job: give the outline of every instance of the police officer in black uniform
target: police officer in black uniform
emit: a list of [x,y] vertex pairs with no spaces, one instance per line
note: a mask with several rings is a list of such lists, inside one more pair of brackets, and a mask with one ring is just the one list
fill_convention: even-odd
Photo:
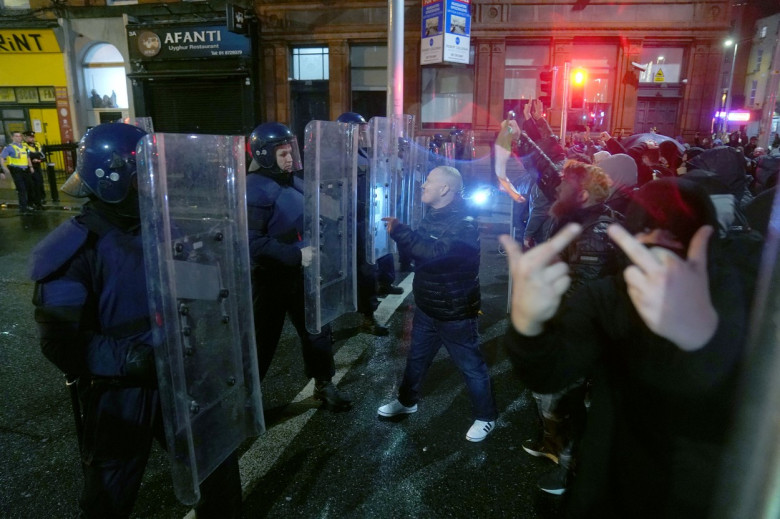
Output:
[[27,131],[23,133],[25,147],[28,149],[28,156],[33,167],[32,180],[32,192],[30,197],[30,203],[37,209],[43,209],[43,205],[46,200],[46,196],[42,168],[42,164],[45,160],[45,155],[42,151],[40,144],[35,139],[35,131]]
[[312,263],[313,249],[302,242],[304,201],[302,180],[295,174],[302,169],[297,140],[288,127],[275,121],[257,126],[250,136],[251,159],[246,185],[250,257],[252,265],[252,285],[254,318],[260,379],[264,379],[278,345],[286,315],[290,318],[300,338],[306,376],[315,379],[315,398],[322,401],[325,408],[335,412],[351,408],[351,400],[340,392],[331,381],[335,373],[330,325],[323,326],[319,334],[311,334],[306,330],[305,321],[303,267]]
[[[79,215],[65,222],[51,233],[33,250],[30,261],[30,276],[36,283],[33,299],[43,355],[67,375],[71,387],[85,483],[79,502],[82,518],[122,518],[131,516],[154,438],[165,446],[163,425],[154,358],[156,348],[151,328],[136,176],[136,144],[146,133],[138,127],[119,123],[97,125],[85,135],[79,145],[77,170],[61,189],[71,196],[90,198]],[[233,452],[201,485],[201,500],[196,509],[197,517],[239,518],[242,497],[237,455]]]

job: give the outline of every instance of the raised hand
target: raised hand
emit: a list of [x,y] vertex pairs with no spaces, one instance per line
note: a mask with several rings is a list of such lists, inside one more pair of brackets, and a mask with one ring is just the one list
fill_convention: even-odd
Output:
[[380,219],[385,223],[386,232],[387,231],[388,233],[392,233],[393,229],[398,226],[400,222],[398,218],[392,217],[384,217]]
[[535,99],[531,101],[532,105],[532,115],[534,119],[538,119],[542,117],[544,112],[544,105],[540,99]]
[[508,265],[512,278],[512,296],[510,316],[513,325],[519,333],[529,336],[539,335],[542,331],[544,322],[552,318],[560,305],[561,299],[571,284],[568,265],[558,259],[558,254],[581,233],[581,227],[577,224],[568,224],[549,240],[523,253],[520,244],[507,235],[502,235],[499,239],[506,251]]
[[608,229],[609,235],[634,263],[623,272],[630,298],[640,316],[650,330],[672,342],[684,351],[694,351],[704,346],[712,337],[718,325],[718,316],[710,297],[707,267],[707,245],[714,228],[705,225],[695,233],[689,246],[686,260],[666,249],[659,247],[646,247],[620,226],[612,224]]

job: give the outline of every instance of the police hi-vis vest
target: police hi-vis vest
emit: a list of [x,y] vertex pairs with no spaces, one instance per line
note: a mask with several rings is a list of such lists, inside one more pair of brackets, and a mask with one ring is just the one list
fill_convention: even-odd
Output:
[[11,143],[10,146],[14,152],[8,155],[6,159],[6,165],[11,166],[27,169],[29,167],[28,154],[27,149],[23,146],[16,145],[15,143]]
[[42,156],[40,144],[36,142],[30,143],[25,141],[23,144],[27,152],[29,157],[34,164],[41,162],[40,157]]

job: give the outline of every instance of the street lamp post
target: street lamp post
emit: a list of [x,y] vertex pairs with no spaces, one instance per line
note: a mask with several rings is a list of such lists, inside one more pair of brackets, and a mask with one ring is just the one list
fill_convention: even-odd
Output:
[[721,132],[728,132],[728,119],[731,107],[732,95],[732,91],[734,76],[735,66],[738,44],[738,42],[730,39],[725,42],[726,47],[733,45],[734,49],[731,63],[728,87],[726,100],[724,113],[722,117],[722,125]]

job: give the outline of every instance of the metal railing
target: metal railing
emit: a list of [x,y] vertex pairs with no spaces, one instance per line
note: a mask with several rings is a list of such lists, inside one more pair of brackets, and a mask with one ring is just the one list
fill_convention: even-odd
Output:
[[76,163],[76,155],[77,143],[62,143],[60,144],[49,144],[43,145],[42,150],[46,156],[46,161],[48,165],[47,170],[51,182],[52,169],[56,180],[60,184],[66,180],[75,169]]

